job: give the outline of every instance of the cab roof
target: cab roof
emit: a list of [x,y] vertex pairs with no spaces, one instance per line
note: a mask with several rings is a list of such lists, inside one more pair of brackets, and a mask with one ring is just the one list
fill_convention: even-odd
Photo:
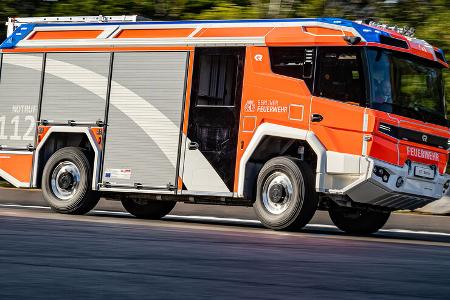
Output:
[[306,18],[300,19],[228,20],[172,21],[137,21],[133,22],[125,21],[121,22],[113,21],[80,23],[82,22],[38,22],[22,23],[0,46],[0,52],[37,51],[52,51],[57,49],[80,48],[126,48],[132,46],[226,46],[251,45],[282,46],[341,46],[349,45],[349,40],[344,37],[356,37],[350,43],[360,46],[376,46],[408,53],[437,62],[448,68],[443,51],[430,45],[425,41],[403,35],[393,30],[338,18]]

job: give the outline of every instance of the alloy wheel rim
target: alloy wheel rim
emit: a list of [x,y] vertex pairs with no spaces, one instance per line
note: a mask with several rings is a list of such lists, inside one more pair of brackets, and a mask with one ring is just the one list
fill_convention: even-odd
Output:
[[279,215],[286,211],[289,206],[291,202],[293,191],[293,186],[291,181],[288,176],[284,172],[276,171],[268,176],[263,186],[262,192],[262,196],[263,204],[266,210],[272,214]]
[[81,174],[79,169],[73,162],[67,161],[62,161],[53,169],[50,181],[51,185],[51,189],[53,193],[58,199],[63,200],[69,200],[75,195],[78,190],[80,182]]

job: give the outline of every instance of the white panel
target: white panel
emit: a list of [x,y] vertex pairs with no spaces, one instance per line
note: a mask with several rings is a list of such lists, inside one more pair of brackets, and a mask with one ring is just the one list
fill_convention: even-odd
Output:
[[342,174],[360,174],[360,156],[330,151],[327,151],[327,173]]

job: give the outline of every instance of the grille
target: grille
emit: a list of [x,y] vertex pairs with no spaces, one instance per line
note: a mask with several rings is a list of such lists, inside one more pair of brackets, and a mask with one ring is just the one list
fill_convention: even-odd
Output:
[[391,125],[386,123],[380,123],[379,127],[379,131],[400,140],[404,140],[426,145],[436,147],[443,149],[448,149],[448,139],[446,138],[421,132],[408,129]]
[[389,208],[399,210],[397,209],[413,210],[422,207],[435,200],[431,198],[418,197],[413,195],[396,193],[390,193],[383,196],[374,199],[369,203],[377,206],[381,206]]

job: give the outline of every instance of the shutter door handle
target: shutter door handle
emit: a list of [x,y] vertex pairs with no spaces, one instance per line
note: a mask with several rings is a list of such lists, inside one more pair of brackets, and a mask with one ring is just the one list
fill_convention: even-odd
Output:
[[188,149],[191,150],[198,150],[199,148],[199,144],[196,142],[190,142],[188,146]]
[[325,118],[322,115],[318,114],[312,114],[311,118],[311,122],[320,122]]

